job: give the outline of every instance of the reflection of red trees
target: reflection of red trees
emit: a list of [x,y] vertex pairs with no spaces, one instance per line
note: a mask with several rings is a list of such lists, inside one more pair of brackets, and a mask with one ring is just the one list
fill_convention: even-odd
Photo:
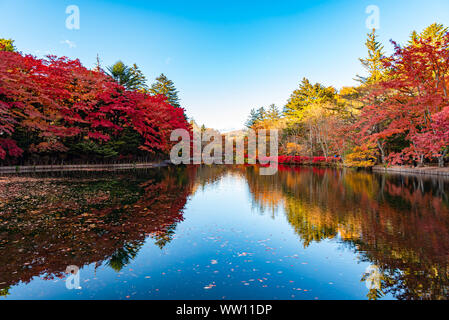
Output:
[[296,165],[309,164],[307,165],[314,164],[323,164],[336,163],[341,161],[341,158],[337,157],[318,157],[296,156],[291,156],[281,155],[281,156],[274,157],[276,156],[269,157],[265,157],[261,158],[261,160],[266,161],[272,161],[276,162],[280,164]]
[[[26,283],[36,276],[45,276],[49,278],[62,275],[68,265],[82,266],[93,263],[100,264],[128,243],[143,242],[147,237],[162,234],[170,227],[183,219],[182,211],[192,188],[192,171],[187,171],[187,183],[178,183],[175,176],[166,175],[163,179],[151,179],[139,184],[137,190],[132,190],[138,181],[126,182],[127,176],[115,180],[122,185],[122,198],[118,198],[113,195],[115,185],[109,186],[107,182],[101,186],[102,192],[89,192],[83,189],[77,190],[80,185],[74,181],[64,187],[57,186],[51,190],[59,193],[47,194],[45,199],[37,199],[30,197],[22,203],[11,197],[5,207],[0,207],[0,288],[11,286],[21,281]],[[41,188],[44,183],[26,184],[26,188]],[[63,193],[80,196],[80,198],[64,198]],[[4,196],[5,184],[0,184],[0,196]],[[131,198],[132,202],[126,203]]]

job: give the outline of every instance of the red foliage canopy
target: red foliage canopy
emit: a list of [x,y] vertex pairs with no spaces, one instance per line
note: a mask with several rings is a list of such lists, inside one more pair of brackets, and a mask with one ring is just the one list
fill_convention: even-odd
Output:
[[100,141],[108,141],[112,135],[118,135],[125,127],[131,127],[145,139],[141,149],[151,152],[158,151],[167,152],[171,146],[169,135],[173,129],[191,129],[184,116],[183,109],[176,108],[169,104],[164,96],[152,96],[146,93],[130,91],[119,85],[104,73],[90,70],[82,66],[79,60],[72,60],[50,56],[45,59],[38,59],[30,55],[23,55],[13,52],[0,51],[0,158],[4,159],[6,155],[14,157],[20,156],[22,152],[11,136],[17,126],[36,134],[52,143],[44,143],[35,148],[48,148],[56,150],[64,150],[64,137],[78,137]]
[[449,126],[448,107],[449,103],[447,75],[449,74],[449,34],[446,34],[440,42],[434,42],[430,39],[421,39],[415,44],[403,48],[395,43],[395,54],[385,60],[385,65],[390,71],[389,78],[378,85],[378,90],[374,90],[373,97],[376,102],[364,108],[360,120],[357,125],[364,140],[370,142],[383,143],[389,138],[402,134],[411,145],[400,152],[391,154],[389,159],[395,162],[400,163],[408,159],[418,159],[439,156],[443,148],[449,145],[447,130]]

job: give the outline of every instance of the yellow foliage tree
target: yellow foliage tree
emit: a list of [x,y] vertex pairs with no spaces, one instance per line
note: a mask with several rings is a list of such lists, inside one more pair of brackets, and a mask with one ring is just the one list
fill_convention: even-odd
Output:
[[353,149],[352,153],[347,155],[345,161],[345,165],[349,167],[362,168],[368,168],[373,167],[376,163],[377,159],[376,154],[377,156],[377,150],[370,146],[358,146]]

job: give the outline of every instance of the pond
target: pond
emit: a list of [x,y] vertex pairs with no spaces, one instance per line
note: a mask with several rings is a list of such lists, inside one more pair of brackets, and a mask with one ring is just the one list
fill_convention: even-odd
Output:
[[0,177],[0,299],[295,299],[445,299],[449,297],[449,181],[439,178],[376,174],[360,171],[299,167],[281,167],[275,176],[260,176],[258,166],[191,166],[115,172],[91,172],[12,175]]

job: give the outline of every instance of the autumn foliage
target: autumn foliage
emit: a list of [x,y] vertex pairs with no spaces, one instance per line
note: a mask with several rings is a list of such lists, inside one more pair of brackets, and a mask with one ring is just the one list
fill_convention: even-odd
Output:
[[449,72],[449,35],[447,32],[440,41],[434,41],[430,38],[417,40],[415,44],[404,47],[395,44],[395,54],[384,60],[385,67],[389,72],[389,78],[380,82],[370,97],[374,102],[363,109],[357,125],[363,140],[367,143],[377,143],[382,150],[392,140],[401,140],[403,147],[399,150],[390,150],[387,160],[393,163],[403,163],[413,161],[417,161],[421,163],[426,159],[439,158],[443,160],[449,145],[448,133],[449,123],[449,98],[448,94],[449,86],[447,79]]
[[275,128],[281,130],[279,148],[280,153],[288,156],[329,157],[339,156],[347,167],[371,167],[377,164],[387,165],[391,164],[438,165],[443,168],[449,156],[449,28],[435,22],[420,33],[413,32],[409,42],[402,45],[392,41],[393,54],[389,56],[385,54],[383,45],[378,41],[376,30],[371,31],[365,44],[368,50],[368,56],[360,60],[366,72],[366,76],[357,76],[360,85],[352,87],[344,87],[339,90],[318,83],[314,84],[304,77],[297,89],[292,93],[282,114],[268,112],[264,109],[252,110],[247,125],[253,129],[264,128]]
[[[184,110],[170,105],[162,95],[152,96],[146,93],[127,90],[101,71],[90,70],[82,66],[79,60],[50,56],[45,59],[38,59],[30,55],[24,55],[14,52],[0,51],[0,159],[11,159],[23,156],[30,158],[36,155],[46,154],[62,158],[68,154],[75,155],[87,150],[104,156],[117,157],[141,155],[147,153],[166,153],[171,149],[170,134],[174,128],[191,129],[184,116]],[[130,139],[137,143],[135,150],[127,150]]]
[[282,155],[279,156],[264,157],[260,159],[263,163],[270,161],[275,162],[279,164],[292,165],[315,165],[319,164],[324,165],[333,163],[337,163],[341,161],[341,158],[337,157],[325,157],[319,156],[315,157],[299,156],[288,156]]

